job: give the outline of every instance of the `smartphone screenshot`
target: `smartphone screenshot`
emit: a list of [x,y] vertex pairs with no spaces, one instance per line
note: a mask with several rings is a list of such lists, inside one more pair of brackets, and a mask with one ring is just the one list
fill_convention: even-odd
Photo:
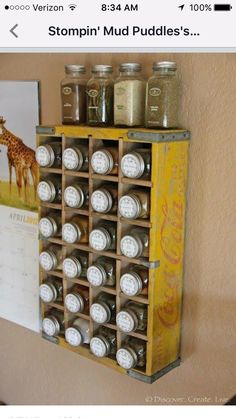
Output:
[[[171,414],[183,415],[200,413],[218,415],[224,406],[236,404],[235,261],[236,154],[234,124],[236,116],[236,8],[234,0],[164,0],[1,0],[0,7],[0,356],[0,415],[4,418],[77,418],[131,415],[138,417]],[[232,415],[234,408],[226,408],[223,414]]]

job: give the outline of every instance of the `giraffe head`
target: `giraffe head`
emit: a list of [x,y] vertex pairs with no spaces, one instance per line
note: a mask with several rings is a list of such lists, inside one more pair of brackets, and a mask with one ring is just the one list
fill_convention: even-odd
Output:
[[5,127],[6,126],[4,126],[6,121],[1,115],[0,117],[0,136],[2,134]]

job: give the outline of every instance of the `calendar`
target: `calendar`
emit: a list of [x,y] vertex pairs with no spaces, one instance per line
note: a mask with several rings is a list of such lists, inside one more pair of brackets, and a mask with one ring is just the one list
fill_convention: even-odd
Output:
[[38,217],[37,213],[4,206],[0,206],[0,296],[0,317],[6,319],[36,332],[40,332],[39,321],[39,311],[38,280],[38,261],[37,257],[38,253]]

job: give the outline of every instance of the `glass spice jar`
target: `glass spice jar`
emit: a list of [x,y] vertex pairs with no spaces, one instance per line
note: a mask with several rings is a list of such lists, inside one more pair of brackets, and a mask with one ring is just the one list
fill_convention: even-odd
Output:
[[101,327],[95,335],[91,340],[90,343],[90,349],[93,355],[99,358],[102,358],[110,356],[115,355],[116,351],[116,334],[113,330],[106,328]]
[[71,253],[71,255],[64,259],[63,264],[63,272],[67,278],[72,279],[80,277],[86,277],[87,273],[88,263],[88,257],[78,250],[76,250]]
[[118,191],[117,186],[115,186],[111,184],[112,185],[103,185],[98,189],[93,192],[91,196],[91,204],[92,208],[95,212],[102,213],[116,213],[117,211]]
[[140,189],[132,189],[119,200],[119,212],[122,217],[128,219],[133,219],[142,218],[144,219],[149,218],[150,212],[150,195],[149,191]]
[[114,90],[114,124],[117,126],[144,126],[145,93],[146,82],[141,75],[142,68],[140,64],[134,63],[125,63],[120,65],[120,73],[119,78],[115,79]]
[[55,278],[49,278],[46,280],[40,285],[39,290],[39,294],[40,298],[44,303],[61,302],[63,299],[63,287],[62,280]]
[[89,243],[90,245],[94,250],[101,251],[113,250],[116,249],[116,228],[114,223],[108,222],[105,223],[106,226],[104,228],[104,222],[100,221],[95,229],[92,230],[89,236]]
[[42,202],[55,203],[61,203],[62,197],[62,195],[61,178],[57,176],[50,176],[50,177],[46,179],[39,182],[37,189],[37,193],[39,198]]
[[127,370],[137,367],[142,368],[145,366],[146,362],[146,344],[144,341],[136,339],[136,338],[127,337],[123,342],[122,347],[117,351],[116,355],[117,363],[123,368]]
[[65,65],[66,78],[61,81],[61,90],[62,112],[62,123],[65,124],[77,125],[86,122],[86,86],[87,82],[86,71],[85,67],[82,65]]
[[104,293],[100,293],[99,295],[91,306],[90,311],[90,315],[92,319],[95,323],[102,324],[109,322],[113,322],[115,320],[116,308],[115,297],[111,295]]
[[39,262],[41,267],[44,271],[61,270],[62,268],[62,251],[61,247],[55,245],[51,245],[45,250],[40,253],[39,258]]
[[61,142],[49,142],[51,143],[46,143],[37,147],[35,154],[35,156],[36,160],[40,167],[44,167],[53,168],[61,167],[62,161],[62,146]]
[[64,334],[64,316],[62,312],[58,311],[55,309],[51,309],[51,310],[47,312],[42,322],[42,329],[45,334],[50,337],[56,337],[60,334]]
[[118,174],[118,151],[116,147],[108,147],[105,149],[103,148],[98,150],[94,152],[91,158],[91,165],[94,172],[94,173],[102,175],[107,175],[109,174],[114,175]]
[[138,228],[133,228],[131,229],[129,234],[128,235],[124,235],[121,241],[120,245],[121,253],[125,256],[129,258],[137,258],[141,256],[147,257],[149,252],[149,236],[147,232],[144,228],[136,227]]
[[146,330],[147,326],[147,307],[144,305],[132,301],[128,301],[124,306],[121,311],[117,314],[116,319],[116,323],[118,327],[122,332],[127,333],[138,331],[143,332]]
[[125,295],[130,296],[136,296],[140,294],[145,295],[147,295],[148,291],[148,269],[142,266],[132,266],[132,267],[128,269],[125,273],[123,273],[120,279],[120,286],[121,290]]
[[61,217],[58,215],[54,213],[50,213],[49,215],[40,219],[39,224],[39,232],[41,237],[47,239],[53,237],[57,237],[61,236]]
[[88,146],[79,144],[81,145],[74,145],[65,149],[63,153],[62,159],[64,167],[68,170],[75,171],[88,171],[89,163],[88,165],[89,160],[88,151]]
[[79,183],[81,184],[77,184],[71,185],[67,187],[66,188],[64,192],[64,199],[65,203],[68,207],[75,208],[82,208],[88,206],[89,198],[89,191],[88,184],[84,183]]
[[128,153],[123,156],[121,162],[121,170],[124,176],[128,178],[133,178],[135,179],[143,177],[149,177],[151,173],[151,151],[152,150],[143,148],[144,149],[135,149],[135,150]]
[[94,65],[92,68],[92,78],[88,81],[86,90],[87,96],[87,124],[91,126],[109,126],[113,124],[113,96],[114,82],[112,76],[113,68],[109,65]]
[[98,257],[98,258],[95,263],[94,263],[88,268],[87,273],[87,279],[91,285],[95,287],[106,286],[115,286],[116,282],[116,261],[107,257]]
[[158,62],[153,64],[153,75],[149,79],[147,83],[146,94],[146,101],[145,124],[147,128],[177,128],[178,126],[179,93],[179,82],[176,71],[177,67],[175,62],[162,61],[164,62]]
[[89,288],[85,287],[75,284],[69,291],[65,298],[65,305],[68,311],[72,313],[77,313],[82,312],[86,314],[89,312]]
[[81,244],[87,244],[88,242],[88,218],[86,217],[78,216],[74,216],[71,221],[64,224],[62,230],[62,237],[65,242],[69,244],[73,244],[78,242]]
[[89,321],[85,320],[81,318],[76,318],[78,319],[74,320],[70,327],[66,329],[65,334],[65,339],[68,344],[74,347],[76,347],[80,346],[84,344],[89,344],[90,342],[90,334]]

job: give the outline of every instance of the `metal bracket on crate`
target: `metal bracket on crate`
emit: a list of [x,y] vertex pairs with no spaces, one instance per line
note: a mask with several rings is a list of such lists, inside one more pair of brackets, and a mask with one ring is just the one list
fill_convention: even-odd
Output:
[[133,370],[128,370],[127,373],[129,376],[145,383],[151,384],[173,369],[179,366],[180,366],[181,360],[179,357],[177,360],[172,363],[156,373],[151,376],[147,376],[143,374]]
[[160,265],[160,261],[158,260],[154,262],[152,262],[142,261],[142,265],[148,268],[149,269],[154,269],[159,267]]
[[129,139],[134,140],[139,140],[157,143],[167,142],[184,141],[189,140],[190,138],[190,132],[186,130],[187,131],[183,131],[179,132],[173,131],[173,133],[169,131],[168,132],[164,132],[164,131],[160,133],[150,132],[135,131],[129,130],[127,135]]
[[42,337],[46,340],[50,342],[58,345],[59,343],[59,339],[55,337],[51,337],[46,335],[47,334],[42,333]]
[[37,126],[36,128],[36,132],[37,134],[50,135],[55,135],[55,128],[53,127]]

